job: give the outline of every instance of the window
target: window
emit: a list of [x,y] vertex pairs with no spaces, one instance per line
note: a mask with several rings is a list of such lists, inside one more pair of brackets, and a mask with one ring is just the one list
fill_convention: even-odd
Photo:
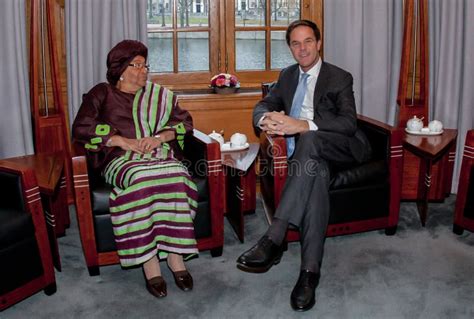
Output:
[[255,70],[266,71],[280,69],[293,63],[294,61],[286,43],[285,36],[286,28],[292,21],[300,19],[300,0],[248,0],[246,1],[236,1],[234,11],[234,26],[232,32],[235,38],[231,41],[230,52],[235,52],[235,63],[233,66],[236,72],[242,71]]
[[210,72],[210,49],[216,49],[210,45],[211,36],[218,33],[210,29],[210,19],[209,0],[150,0],[148,4],[148,31],[149,63],[151,67],[151,72],[164,73],[195,72]]
[[258,87],[262,81],[274,80],[280,69],[295,62],[286,44],[285,33],[288,24],[297,19],[304,18],[313,20],[321,27],[322,0],[154,0],[148,0],[148,38],[150,71],[154,80],[174,88],[185,89],[206,89],[211,76],[221,72],[237,74],[243,87]]

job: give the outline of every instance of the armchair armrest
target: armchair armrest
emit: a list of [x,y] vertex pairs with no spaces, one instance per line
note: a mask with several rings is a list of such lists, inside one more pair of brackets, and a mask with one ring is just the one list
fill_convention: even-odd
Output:
[[184,152],[186,163],[191,173],[201,177],[206,176],[208,183],[209,190],[212,237],[203,239],[198,241],[198,248],[202,250],[211,248],[211,255],[216,256],[222,254],[222,249],[224,238],[224,189],[225,182],[223,171],[220,144],[201,131],[194,129],[192,134],[185,145]]
[[387,136],[388,140],[388,144],[384,154],[374,154],[374,156],[381,156],[386,159],[389,171],[390,191],[390,202],[389,206],[390,208],[389,221],[390,227],[394,227],[398,224],[400,204],[403,170],[403,151],[402,140],[404,133],[402,129],[387,124],[363,115],[358,115],[358,122],[359,126]]
[[91,194],[88,167],[86,156],[86,152],[82,144],[73,141],[72,146],[72,163],[74,192],[75,198],[76,212],[81,241],[87,265],[91,269],[97,266],[98,254],[95,241],[96,236],[94,228],[93,219],[92,206],[90,194]]
[[465,228],[474,232],[474,221],[468,212],[470,212],[469,207],[473,206],[473,202],[472,198],[474,178],[474,130],[469,130],[466,134],[462,160],[458,184],[457,197],[456,199],[453,228],[453,232],[460,236]]
[[266,201],[272,214],[279,204],[281,196],[281,192],[285,183],[288,170],[286,142],[284,137],[276,135],[270,135],[264,132],[261,132],[260,137],[260,157],[259,161],[260,167],[261,191],[264,193],[264,198],[271,198],[274,200]]

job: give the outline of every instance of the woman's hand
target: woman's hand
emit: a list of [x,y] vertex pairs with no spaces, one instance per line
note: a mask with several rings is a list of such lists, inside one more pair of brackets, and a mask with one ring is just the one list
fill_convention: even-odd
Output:
[[115,136],[110,137],[108,143],[107,141],[107,146],[112,147],[119,147],[124,150],[127,151],[132,151],[141,154],[145,153],[144,149],[139,145],[139,140],[126,138],[118,135],[113,135]]
[[126,151],[132,151],[140,154],[151,153],[155,149],[161,147],[162,143],[166,141],[172,140],[174,137],[174,131],[167,131],[155,137],[147,137],[139,139],[131,139],[127,138],[117,135],[110,137],[106,145],[109,147],[119,147]]
[[151,151],[160,147],[162,143],[161,139],[158,137],[146,137],[138,140],[138,145],[141,149],[143,153],[150,153]]

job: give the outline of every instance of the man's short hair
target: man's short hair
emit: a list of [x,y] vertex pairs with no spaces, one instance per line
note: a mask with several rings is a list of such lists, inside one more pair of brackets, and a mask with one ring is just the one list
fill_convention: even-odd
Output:
[[288,28],[286,32],[286,41],[289,46],[290,44],[290,36],[293,30],[298,27],[301,26],[306,26],[312,29],[316,39],[316,41],[320,41],[321,37],[321,34],[319,29],[317,25],[313,22],[309,20],[296,20],[291,23],[288,27]]

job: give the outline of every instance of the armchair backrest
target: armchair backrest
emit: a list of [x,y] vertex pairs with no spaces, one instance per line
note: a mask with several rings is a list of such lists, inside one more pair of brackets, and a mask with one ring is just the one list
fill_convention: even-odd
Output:
[[361,116],[358,120],[358,127],[363,131],[371,145],[372,149],[372,160],[386,160],[390,158],[390,140],[387,136],[386,132],[378,125],[371,125],[371,123],[365,120],[363,120]]
[[2,190],[0,193],[0,208],[4,209],[8,209],[18,211],[26,211],[25,203],[25,199],[23,195],[23,188],[22,184],[21,175],[5,171],[0,171],[0,185],[2,185]]
[[[193,135],[189,135],[185,137],[184,149],[183,152],[184,158],[182,161],[186,166],[190,174],[194,177],[199,177],[203,178],[207,176],[208,172],[207,168],[208,166],[206,161],[207,157],[207,145],[204,143],[195,142],[197,141]],[[197,132],[194,134],[198,134],[201,132]],[[206,138],[206,136],[200,138]]]
[[261,86],[262,94],[262,98],[264,98],[276,83],[275,80],[274,82],[270,82],[262,83]]

